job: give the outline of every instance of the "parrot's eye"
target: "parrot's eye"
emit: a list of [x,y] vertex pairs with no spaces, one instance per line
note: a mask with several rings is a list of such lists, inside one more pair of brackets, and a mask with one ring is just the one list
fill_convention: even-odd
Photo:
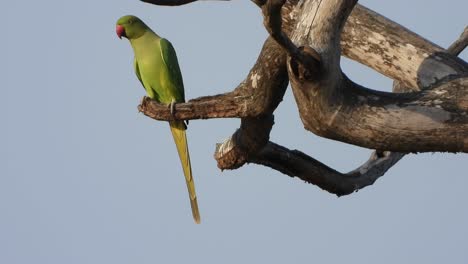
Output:
[[128,23],[129,24],[131,25],[133,22],[133,20],[129,20]]

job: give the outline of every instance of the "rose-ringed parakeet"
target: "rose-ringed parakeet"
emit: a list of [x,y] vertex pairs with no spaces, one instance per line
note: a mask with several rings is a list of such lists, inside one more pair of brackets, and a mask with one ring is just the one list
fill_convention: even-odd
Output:
[[[173,112],[174,103],[185,102],[183,82],[175,50],[169,41],[159,36],[137,17],[133,16],[123,16],[117,22],[116,31],[119,38],[123,37],[127,38],[130,42],[134,52],[134,68],[136,75],[145,89],[147,96],[161,103],[170,105]],[[190,199],[193,217],[196,223],[200,223],[200,217],[192,174],[189,153],[186,136],[186,124],[182,121],[170,121],[169,124],[182,166],[185,177]]]

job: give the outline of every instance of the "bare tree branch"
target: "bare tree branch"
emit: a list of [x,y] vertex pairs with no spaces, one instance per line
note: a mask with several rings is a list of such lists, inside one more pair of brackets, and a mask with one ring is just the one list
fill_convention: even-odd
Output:
[[[397,163],[405,154],[401,153],[385,151],[374,151],[369,160],[357,169],[345,174],[340,173],[299,151],[295,150],[292,151],[271,142],[256,156],[249,161],[251,162],[267,166],[293,177],[298,177],[303,180],[318,186],[323,189],[336,194],[339,196],[349,194],[374,183],[377,179],[385,174],[387,170]],[[283,48],[288,45],[282,45]],[[449,52],[454,53],[451,49]]]
[[[221,95],[198,98],[177,106],[176,114],[172,118],[167,107],[145,99],[139,109],[149,116],[158,120],[242,117],[241,126],[226,142],[217,145],[215,157],[221,169],[235,169],[248,162],[265,165],[291,176],[300,178],[338,195],[348,194],[371,184],[404,156],[403,152],[375,151],[367,162],[357,169],[345,174],[340,173],[296,150],[292,151],[268,141],[273,122],[272,113],[282,99],[288,80],[285,68],[287,54],[291,57],[288,61],[288,69],[299,110],[306,128],[319,135],[372,148],[402,151],[414,151],[413,144],[408,150],[401,146],[421,136],[417,128],[442,123],[422,135],[423,142],[434,132],[433,138],[439,142],[425,142],[417,146],[417,151],[447,150],[452,151],[465,151],[468,146],[468,118],[466,113],[468,108],[467,84],[468,78],[461,78],[468,70],[465,62],[450,55],[442,49],[395,23],[361,6],[357,5],[346,25],[341,44],[344,54],[369,66],[401,82],[403,89],[419,90],[430,87],[427,91],[402,95],[388,94],[365,89],[347,79],[339,68],[340,48],[339,37],[347,16],[356,1],[339,1],[325,2],[325,10],[317,10],[320,1],[305,1],[293,12],[296,1],[274,0],[252,0],[263,10],[265,26],[272,37],[266,41],[257,62],[245,80],[232,92]],[[400,146],[393,148],[387,148],[395,138],[390,136],[402,132]],[[362,141],[365,135],[359,135],[364,131],[376,131],[377,135],[371,134],[369,142]],[[297,20],[298,28],[294,31],[296,38],[293,43],[288,36]],[[408,115],[410,120],[403,124],[403,131],[384,131],[395,129]],[[444,135],[452,135],[449,139],[441,147],[440,138]],[[388,123],[373,119],[382,115],[390,118]],[[313,28],[310,15],[314,13],[318,15]],[[394,68],[409,61],[413,61],[405,68]],[[449,113],[449,118],[441,121],[441,114]],[[413,119],[412,116],[422,115],[423,120]],[[323,67],[323,71],[315,71],[314,68]],[[457,44],[458,49],[462,50],[462,44]],[[306,46],[298,48],[295,43]],[[272,39],[276,40],[281,46],[276,45]]]
[[[356,1],[331,0],[322,3],[319,10],[316,1],[305,2],[301,9],[293,39],[295,43],[309,45],[321,54],[322,74],[318,78],[303,79],[300,73],[304,65],[292,58],[288,62],[289,76],[302,121],[306,129],[320,136],[368,148],[379,149],[401,152],[431,152],[435,151],[468,152],[468,119],[467,114],[468,86],[466,78],[451,80],[459,75],[449,75],[443,84],[419,93],[405,94],[396,94],[380,92],[364,88],[348,79],[340,70],[340,36],[342,26]],[[317,12],[315,23],[311,26],[313,18],[310,14]]]
[[464,31],[463,32],[460,36],[458,40],[455,42],[447,49],[451,54],[458,55],[468,46],[468,27],[465,27]]
[[[466,26],[464,31],[460,36],[447,50],[448,53],[455,56],[458,56],[463,50],[465,48],[468,41],[468,26],[467,28]],[[414,90],[414,88],[407,87],[402,84],[401,82],[395,81],[394,80],[393,87],[393,92],[403,93],[406,92],[410,92]],[[398,158],[398,159],[402,159],[405,154],[394,152],[387,151],[387,157],[391,160]],[[375,151],[371,154],[371,158],[377,154],[377,151]],[[422,87],[423,89],[428,87]]]
[[[468,67],[464,61],[444,55],[443,49],[428,41],[390,20],[358,4],[352,12],[345,26],[341,43],[344,55],[365,64],[413,89],[418,90],[418,75],[427,76],[426,80],[433,80],[442,79],[448,75],[466,72]],[[176,118],[190,119],[209,118],[213,116],[206,113],[206,107],[201,107],[185,105],[180,105],[180,115],[176,113]],[[289,3],[289,8],[285,7],[282,13],[284,32],[290,32],[292,27],[296,22],[298,10],[292,11],[298,0],[287,2],[286,7]],[[156,107],[157,102],[150,102],[155,107],[140,109],[144,114],[159,120],[171,120],[172,118],[165,106]],[[443,55],[427,64],[433,67],[423,67],[418,74],[418,63],[422,63],[428,54],[437,54]],[[266,53],[264,57],[278,58],[279,62],[283,61],[284,51],[274,52]],[[260,103],[261,107],[249,113],[241,109],[237,111],[245,116],[253,116],[262,112],[262,108],[266,104]],[[214,102],[212,96],[198,98],[201,100],[192,100],[187,104],[205,104],[204,99]],[[249,74],[244,82],[261,77],[256,83],[261,83],[266,79],[259,75]],[[238,90],[245,92],[247,97],[251,96],[248,85],[241,84]],[[182,114],[186,109],[203,109],[204,113]],[[254,67],[261,68],[264,63],[269,66],[272,61],[264,60],[259,60]],[[225,100],[239,102],[234,104],[242,107],[246,104],[240,100],[228,99],[224,97],[221,103]],[[265,5],[265,0],[257,1],[260,6]],[[257,104],[256,98],[246,105]],[[214,114],[214,118],[223,117],[222,114]],[[268,101],[268,96],[258,96]],[[275,45],[269,44],[270,51]],[[426,87],[432,85],[426,81]],[[275,60],[272,67],[278,64]],[[402,61],[403,57],[409,61]],[[408,67],[403,70],[403,66]],[[428,78],[433,76],[438,78]],[[153,110],[157,112],[151,114]]]
[[[269,142],[258,154],[253,156],[247,161],[270,167],[292,177],[298,177],[303,180],[318,186],[323,189],[338,195],[346,195],[364,187],[373,184],[377,178],[381,176],[401,158],[405,155],[396,153],[392,155],[388,152],[379,153],[375,152],[367,162],[357,169],[347,174],[343,174],[338,172],[297,150],[292,151],[288,149],[271,142]],[[271,21],[277,20],[278,12],[267,3],[262,7],[265,18],[265,26],[270,28],[269,32],[281,31],[281,23]],[[296,49],[292,42],[284,41],[285,35],[277,33],[275,40],[282,42],[281,47]],[[276,2],[277,5],[282,3]],[[295,57],[291,53],[290,56]]]
[[138,107],[139,111],[152,118],[158,120],[182,120],[201,119],[218,118],[247,117],[253,114],[248,109],[247,105],[250,104],[251,97],[247,95],[239,95],[234,92],[227,93],[213,96],[206,96],[191,100],[186,103],[177,103],[175,106],[175,112],[173,116],[167,106],[159,103],[147,97],[144,98]]
[[222,143],[216,144],[215,159],[217,160],[218,166],[221,170],[228,169],[236,169],[242,166],[251,159],[257,156],[258,152],[262,150],[269,140],[269,135],[274,123],[272,115],[258,118],[243,118],[241,121],[241,127],[230,137]]
[[[313,51],[308,53],[297,47],[295,45],[290,39],[282,30],[282,18],[281,14],[283,5],[285,4],[286,0],[268,0],[261,6],[264,19],[264,24],[271,37],[281,46],[285,49],[289,56],[300,62],[302,64],[306,66],[309,71],[317,71],[320,67],[320,58],[318,53]],[[312,53],[315,56],[311,56]]]
[[395,163],[399,161],[404,154],[396,154],[390,156],[388,152],[384,152],[379,157],[375,152],[367,162],[358,168],[350,172],[343,174],[333,169],[297,150],[289,150],[270,141],[265,148],[249,161],[258,164],[270,167],[292,177],[297,177],[309,183],[316,185],[322,189],[339,196],[350,194],[374,183],[377,179],[385,174]]
[[[234,169],[244,165],[247,160],[258,153],[265,145],[268,141],[270,132],[273,125],[273,112],[281,101],[283,97],[288,84],[288,76],[286,70],[286,55],[283,49],[279,48],[275,41],[270,36],[264,45],[257,61],[244,82],[242,87],[237,89],[245,93],[254,92],[254,97],[261,108],[256,109],[257,116],[253,118],[251,117],[241,119],[241,127],[230,137],[221,144],[217,144],[214,156],[220,169]],[[284,30],[287,34],[291,31],[294,24],[292,22],[292,16],[284,15],[281,18],[284,25]],[[283,6],[283,13],[293,15],[293,10],[298,1],[296,0],[291,0]]]
[[428,87],[447,76],[452,75],[462,74],[468,71],[468,67],[467,63],[460,59],[447,53],[443,48],[425,39],[417,34],[373,11],[361,5],[357,4],[351,13],[346,23],[341,36],[341,44],[343,55],[370,67],[371,68],[390,78],[400,82],[405,86],[411,88],[415,91],[420,90],[420,87]]

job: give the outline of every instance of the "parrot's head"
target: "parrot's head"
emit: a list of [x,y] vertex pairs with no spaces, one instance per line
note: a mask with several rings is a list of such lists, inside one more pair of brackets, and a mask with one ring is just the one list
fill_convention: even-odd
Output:
[[116,32],[118,37],[120,38],[125,37],[128,39],[135,39],[143,35],[148,28],[148,26],[141,20],[138,17],[130,15],[129,15],[121,17],[117,22],[116,25]]

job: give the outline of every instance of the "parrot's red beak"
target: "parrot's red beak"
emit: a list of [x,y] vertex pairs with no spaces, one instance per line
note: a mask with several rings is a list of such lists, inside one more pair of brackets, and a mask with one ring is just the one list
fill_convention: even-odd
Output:
[[117,25],[116,27],[116,31],[117,35],[121,40],[122,37],[126,37],[125,30],[126,29],[122,26],[121,25]]

